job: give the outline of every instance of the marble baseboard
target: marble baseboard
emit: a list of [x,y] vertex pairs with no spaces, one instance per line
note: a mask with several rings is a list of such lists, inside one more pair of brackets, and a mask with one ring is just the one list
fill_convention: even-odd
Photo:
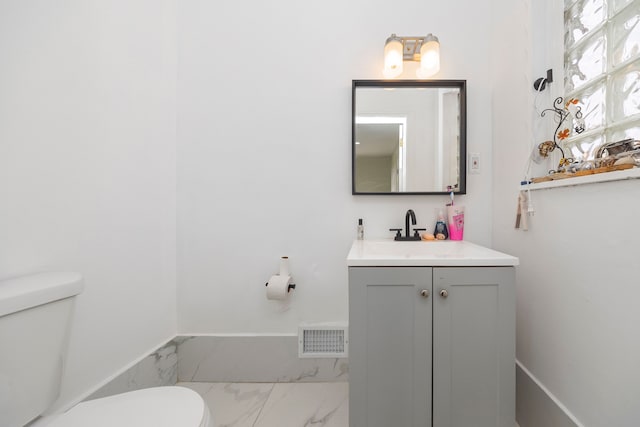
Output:
[[177,336],[123,372],[89,395],[85,400],[89,400],[151,387],[174,385],[179,381],[190,382],[263,383],[308,382],[348,382],[348,362],[346,358],[298,358],[298,345],[297,336]]
[[178,359],[177,352],[178,342],[174,339],[159,348],[107,383],[89,396],[86,400],[90,400],[145,388],[160,386],[176,385],[177,380],[177,375],[178,369],[177,365]]
[[178,381],[187,382],[219,382],[230,383],[251,382],[264,383],[301,382],[348,382],[348,358],[298,358],[298,336],[180,336],[173,340],[177,342],[178,366]]

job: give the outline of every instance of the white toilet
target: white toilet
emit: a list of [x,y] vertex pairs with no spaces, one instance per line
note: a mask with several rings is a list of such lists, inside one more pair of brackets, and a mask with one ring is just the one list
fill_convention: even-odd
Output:
[[[0,427],[21,427],[39,417],[53,404],[59,395],[63,366],[71,321],[74,297],[83,290],[82,276],[77,273],[43,273],[0,282]],[[172,386],[144,389],[80,403],[64,413],[41,417],[32,425],[51,427],[166,427],[213,427],[209,410],[200,396],[190,389]]]

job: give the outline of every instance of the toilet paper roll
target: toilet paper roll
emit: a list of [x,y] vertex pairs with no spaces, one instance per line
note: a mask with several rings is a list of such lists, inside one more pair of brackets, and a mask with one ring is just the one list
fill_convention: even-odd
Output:
[[288,288],[291,280],[291,277],[287,275],[286,276],[280,275],[273,275],[269,280],[266,287],[266,291],[267,299],[272,300],[284,300],[287,298],[289,290]]

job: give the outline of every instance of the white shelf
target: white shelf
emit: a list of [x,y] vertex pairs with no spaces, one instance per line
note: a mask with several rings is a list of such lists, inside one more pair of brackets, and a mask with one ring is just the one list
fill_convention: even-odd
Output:
[[530,184],[521,186],[522,191],[529,187],[531,191],[561,187],[573,186],[605,182],[618,181],[623,180],[640,178],[640,168],[636,168],[602,173],[562,179]]

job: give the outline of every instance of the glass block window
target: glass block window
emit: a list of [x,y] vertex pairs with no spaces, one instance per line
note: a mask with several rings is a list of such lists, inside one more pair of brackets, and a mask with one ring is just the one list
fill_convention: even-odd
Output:
[[579,134],[575,132],[562,143],[576,160],[592,159],[601,144],[628,138],[640,139],[640,0],[565,0],[564,14],[565,38],[565,99],[577,99],[584,119],[585,131]]

